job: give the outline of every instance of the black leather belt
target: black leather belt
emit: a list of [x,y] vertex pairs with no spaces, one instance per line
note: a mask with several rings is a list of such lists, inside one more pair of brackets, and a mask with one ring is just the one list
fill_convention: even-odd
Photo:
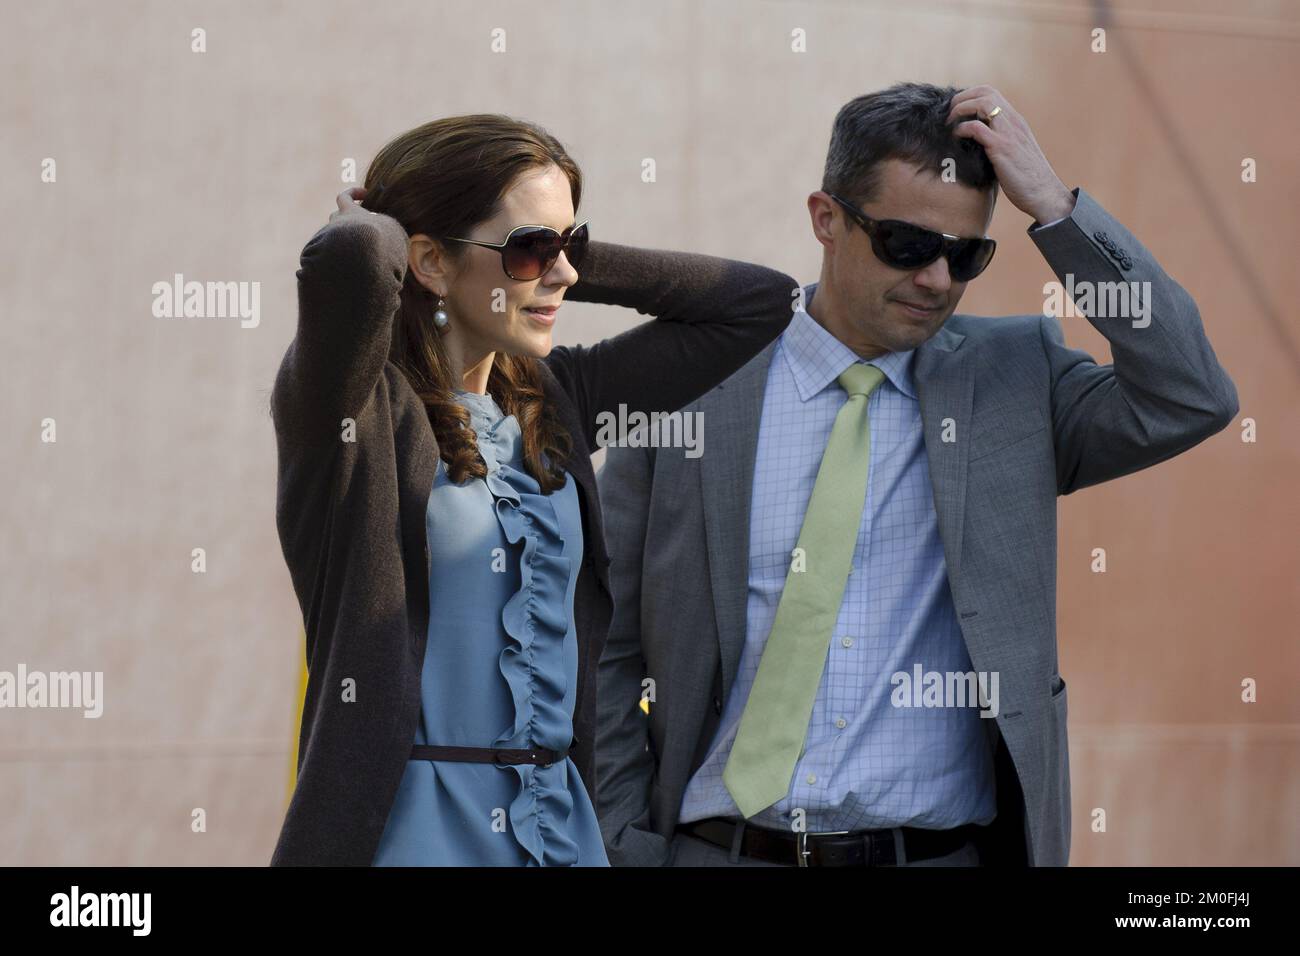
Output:
[[[893,829],[812,833],[777,830],[746,824],[741,839],[740,851],[743,855],[767,861],[800,866],[877,866],[898,864]],[[957,828],[938,830],[901,827],[906,860],[910,862],[942,856],[952,853],[977,836],[985,828],[970,824]],[[729,851],[733,844],[737,822],[728,818],[715,817],[678,825],[678,829]]]
[[458,761],[492,763],[504,765],[519,764],[533,764],[545,767],[562,760],[569,755],[569,748],[559,751],[542,748],[524,749],[478,748],[424,745],[414,745],[409,759]]

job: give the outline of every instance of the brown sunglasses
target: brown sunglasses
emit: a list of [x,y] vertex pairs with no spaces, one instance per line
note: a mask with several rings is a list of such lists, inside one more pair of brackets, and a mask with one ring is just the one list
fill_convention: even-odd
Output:
[[496,250],[501,254],[503,269],[509,278],[519,281],[537,279],[549,271],[562,253],[566,254],[570,264],[576,269],[584,259],[589,239],[588,221],[584,221],[560,232],[546,226],[527,224],[518,226],[510,231],[503,243],[495,243],[458,237],[444,237],[449,240],[464,242]]

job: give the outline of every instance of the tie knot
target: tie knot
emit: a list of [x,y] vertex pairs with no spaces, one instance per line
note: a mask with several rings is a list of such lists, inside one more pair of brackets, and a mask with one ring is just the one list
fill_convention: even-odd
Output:
[[876,366],[859,362],[852,365],[838,376],[838,382],[850,397],[857,395],[868,396],[884,379],[884,373]]

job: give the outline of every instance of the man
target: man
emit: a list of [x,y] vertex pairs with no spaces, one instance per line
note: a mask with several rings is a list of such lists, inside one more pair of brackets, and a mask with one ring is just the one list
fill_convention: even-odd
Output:
[[[848,102],[835,120],[822,188],[807,199],[814,234],[824,249],[820,276],[780,338],[722,385],[682,411],[702,413],[708,453],[693,458],[671,448],[610,448],[601,477],[616,613],[600,666],[597,806],[611,863],[619,865],[1066,865],[1071,842],[1065,684],[1059,672],[1055,634],[1056,496],[1137,471],[1186,450],[1225,427],[1238,410],[1236,391],[1204,335],[1196,304],[1131,234],[1082,189],[1067,190],[1042,154],[1025,120],[996,89],[903,84]],[[1033,221],[1028,234],[1078,306],[1112,345],[1113,366],[1065,346],[1059,321],[1047,314],[990,318],[953,314],[963,292],[993,254],[986,236],[998,188]]]

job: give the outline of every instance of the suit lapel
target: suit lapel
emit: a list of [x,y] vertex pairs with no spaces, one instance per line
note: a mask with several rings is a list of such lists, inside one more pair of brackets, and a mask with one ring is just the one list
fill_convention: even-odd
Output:
[[700,399],[700,408],[709,433],[709,452],[701,457],[699,469],[709,565],[720,653],[724,700],[738,667],[746,630],[750,533],[749,522],[758,434],[768,371],[779,338],[730,378]]
[[[974,383],[974,368],[971,361],[971,350],[960,348],[966,337],[945,327],[917,349],[914,382],[920,404],[924,438],[940,534],[950,577],[959,571],[963,531]],[[953,441],[943,442],[946,418],[952,420]]]

